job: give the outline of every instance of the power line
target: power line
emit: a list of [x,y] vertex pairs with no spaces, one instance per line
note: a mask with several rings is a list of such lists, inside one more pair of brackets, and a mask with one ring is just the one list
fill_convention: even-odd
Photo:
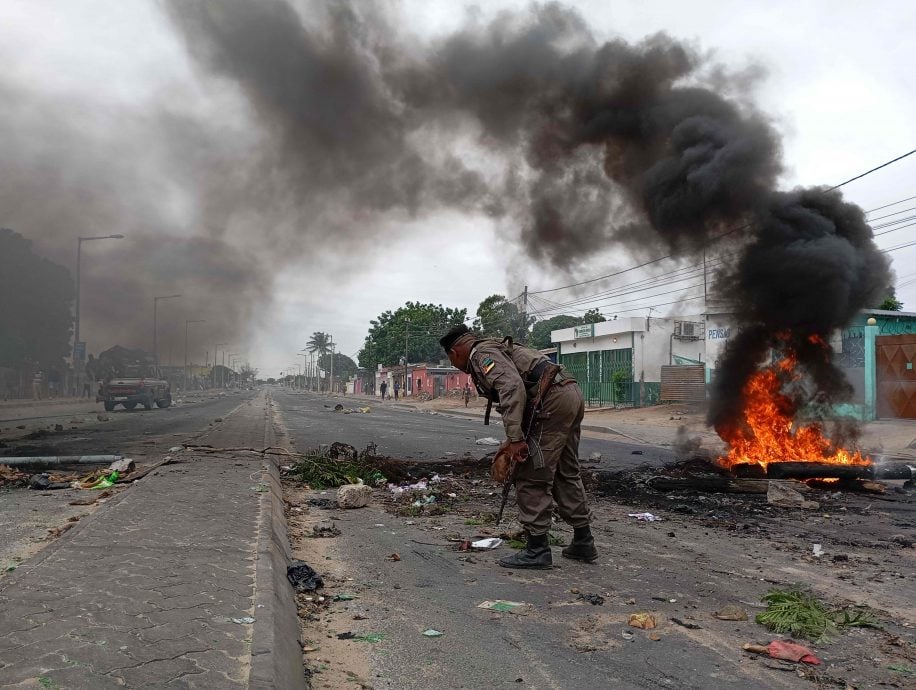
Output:
[[[529,295],[534,294],[543,294],[588,284],[619,275],[674,257],[673,253],[618,271],[595,278],[555,288],[536,291],[529,291]],[[832,191],[864,177],[916,153],[916,148],[895,158],[825,190]],[[721,234],[708,239],[704,246],[708,246],[714,241],[750,226],[750,224],[745,224],[733,228]]]
[[866,211],[866,214],[871,213],[875,211],[885,209],[883,208],[888,208],[897,204],[916,199],[916,196],[912,196],[907,198],[903,199],[881,206],[874,208],[870,210]]

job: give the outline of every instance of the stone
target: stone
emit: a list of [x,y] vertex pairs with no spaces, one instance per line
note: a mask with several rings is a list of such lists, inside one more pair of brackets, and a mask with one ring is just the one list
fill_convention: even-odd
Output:
[[361,483],[344,485],[339,488],[337,494],[337,501],[338,507],[345,509],[360,508],[367,505],[372,493],[372,488]]

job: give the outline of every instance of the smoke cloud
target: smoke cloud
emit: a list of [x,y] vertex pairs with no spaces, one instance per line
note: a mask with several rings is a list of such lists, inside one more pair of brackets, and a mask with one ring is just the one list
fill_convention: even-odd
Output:
[[834,190],[777,190],[782,167],[780,140],[772,124],[746,97],[747,81],[760,75],[758,68],[732,74],[693,46],[660,33],[638,42],[599,41],[578,13],[555,2],[500,14],[486,23],[470,15],[463,29],[432,41],[411,35],[389,4],[346,2],[293,4],[285,0],[165,0],[165,13],[190,55],[200,80],[241,108],[232,124],[167,103],[145,113],[117,113],[112,128],[87,139],[80,115],[61,107],[59,121],[35,123],[24,110],[0,113],[0,128],[23,172],[0,185],[0,202],[13,213],[6,226],[34,229],[72,227],[75,234],[119,231],[141,238],[142,257],[124,247],[107,247],[97,269],[116,264],[123,273],[91,278],[92,302],[140,334],[149,322],[136,307],[155,293],[184,292],[227,339],[271,298],[270,271],[314,254],[366,250],[378,242],[373,229],[448,209],[495,220],[507,239],[545,267],[567,273],[617,243],[647,258],[662,252],[687,260],[702,250],[727,262],[715,288],[734,305],[742,333],[731,341],[715,386],[711,423],[734,423],[742,383],[786,331],[819,391],[839,399],[847,392],[836,371],[807,336],[827,336],[876,298],[889,281],[887,259],[877,251],[862,212]]

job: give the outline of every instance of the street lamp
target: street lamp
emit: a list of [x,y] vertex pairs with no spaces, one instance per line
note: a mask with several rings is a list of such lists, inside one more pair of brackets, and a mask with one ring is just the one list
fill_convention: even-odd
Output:
[[205,323],[205,320],[186,320],[184,357],[184,389],[186,393],[188,389],[189,372],[188,367],[188,337],[189,325],[193,323]]
[[[229,366],[230,372],[234,374],[234,366],[233,361],[235,358],[240,356],[240,353],[230,353],[228,356],[229,362]],[[232,376],[230,376],[230,385],[232,382]],[[236,378],[237,380],[237,375]]]
[[159,366],[158,351],[158,318],[157,314],[158,310],[158,301],[163,300],[174,299],[182,297],[181,293],[176,295],[160,296],[154,296],[153,331],[153,352],[155,364]]
[[74,341],[72,355],[77,387],[78,392],[80,389],[82,373],[81,369],[78,365],[82,358],[78,356],[80,348],[80,312],[81,290],[81,246],[83,242],[89,241],[111,239],[123,239],[125,235],[119,234],[114,234],[105,236],[78,237],[77,257],[76,268],[76,295],[75,308]]

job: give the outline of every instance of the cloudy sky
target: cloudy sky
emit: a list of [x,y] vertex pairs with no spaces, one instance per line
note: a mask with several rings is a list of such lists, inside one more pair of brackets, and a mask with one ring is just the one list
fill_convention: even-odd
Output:
[[[335,190],[313,188],[309,203],[287,199],[314,179],[310,170],[282,168],[285,158],[263,155],[279,141],[240,78],[230,78],[201,55],[173,2],[5,0],[0,6],[0,88],[5,104],[0,122],[5,151],[0,184],[0,224],[33,239],[42,252],[72,266],[76,236],[120,232],[128,237],[85,246],[83,330],[92,352],[117,343],[150,348],[152,297],[180,292],[185,296],[162,308],[162,360],[181,361],[185,320],[199,319],[195,360],[221,341],[269,376],[291,364],[313,330],[332,332],[341,352],[356,356],[371,319],[410,300],[473,309],[493,292],[515,297],[525,285],[542,290],[603,275],[645,260],[625,246],[600,247],[568,265],[534,259],[519,247],[508,217],[495,219],[472,204],[422,206],[410,213],[366,207],[311,215],[308,208],[326,208]],[[736,74],[755,75],[743,97],[752,99],[782,137],[782,188],[840,183],[916,147],[916,77],[908,65],[916,64],[916,8],[910,2],[713,2],[596,2],[565,2],[578,12],[598,43],[619,38],[633,44],[661,30]],[[446,0],[406,0],[369,5],[411,46],[430,46],[475,22],[482,26],[503,10],[527,11],[530,4],[493,0],[475,5]],[[868,216],[875,225],[916,215],[916,189],[915,155],[843,188],[846,198],[868,210],[895,203]],[[891,252],[905,309],[916,309],[916,246]],[[579,290],[549,294],[561,302],[674,269],[668,263]],[[672,300],[646,291],[597,302],[608,315]],[[877,228],[879,248],[891,248],[912,241],[916,228]],[[487,151],[458,144],[457,156],[485,160]],[[309,16],[310,3],[293,2],[301,16]],[[297,139],[280,137],[285,148],[295,148]]]

